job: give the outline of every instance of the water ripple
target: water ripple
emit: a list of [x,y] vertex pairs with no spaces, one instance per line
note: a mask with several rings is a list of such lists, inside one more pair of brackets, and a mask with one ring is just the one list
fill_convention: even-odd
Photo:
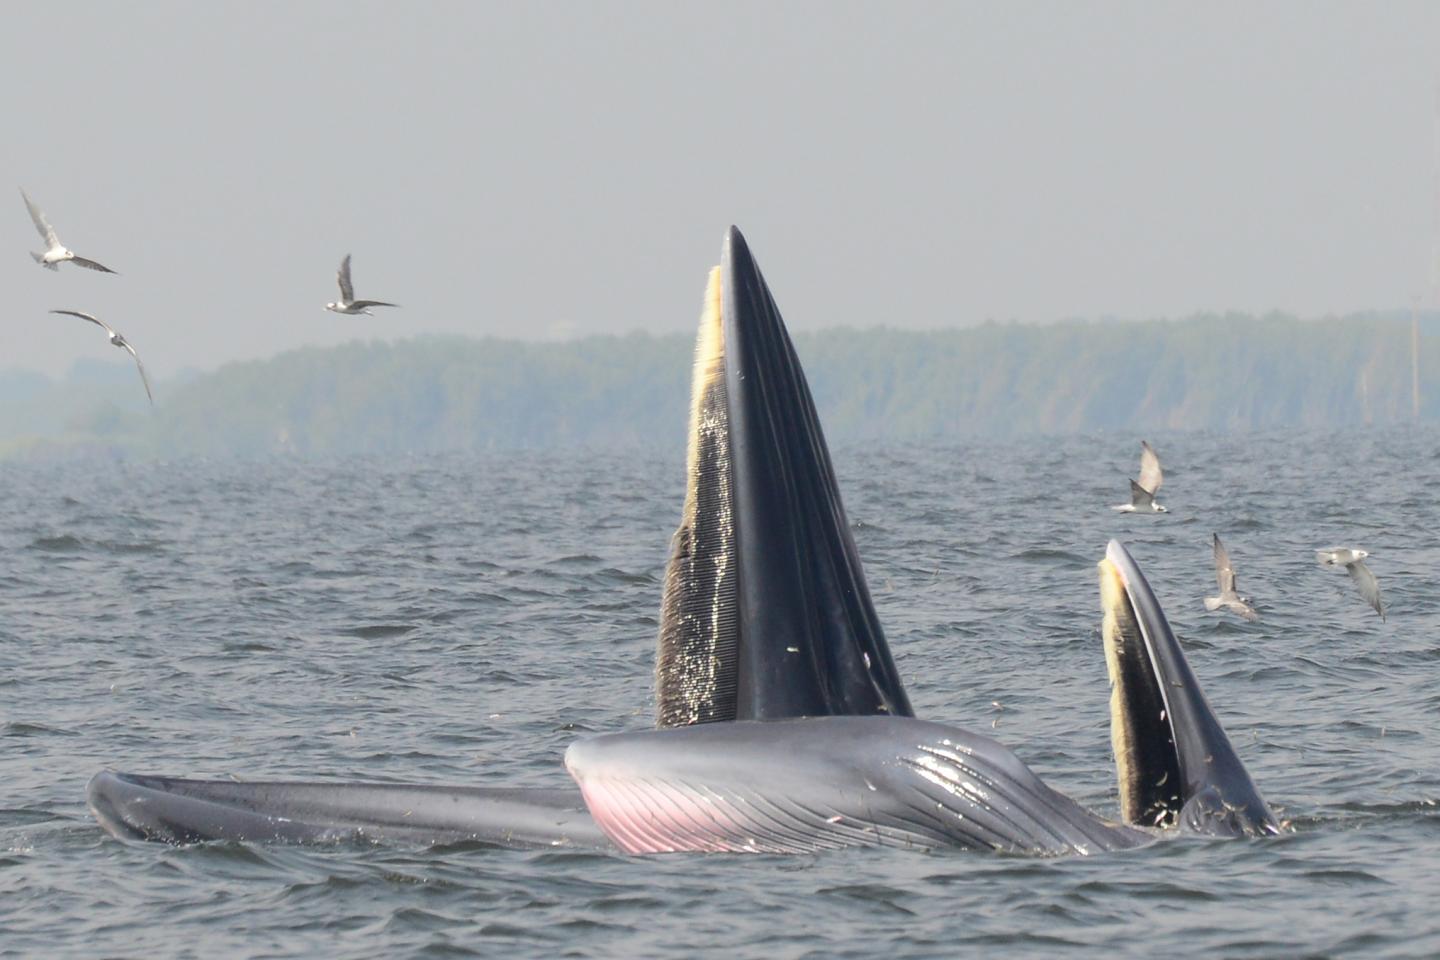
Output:
[[[1178,838],[1122,854],[1053,860],[860,849],[810,857],[625,857],[567,851],[510,851],[474,843],[416,850],[350,842],[314,848],[215,844],[170,848],[111,840],[92,821],[82,802],[86,780],[103,767],[193,776],[558,786],[564,747],[581,735],[648,725],[659,587],[683,491],[683,450],[262,462],[1,465],[8,490],[0,531],[8,562],[0,577],[0,750],[0,954],[61,956],[222,954],[281,956],[875,957],[986,956],[1423,956],[1440,954],[1440,922],[1431,903],[1440,851],[1440,690],[1438,505],[1435,430],[1292,436],[1151,435],[1167,461],[1168,518],[1117,515],[1136,440],[1108,435],[965,445],[860,444],[832,450],[873,596],[918,713],[997,735],[1056,787],[1110,816],[1116,809],[1105,664],[1097,631],[1094,564],[1112,536],[1131,545],[1255,781],[1292,829],[1266,842]],[[1392,614],[1383,625],[1343,578],[1314,564],[1314,547],[1350,541],[1369,548]],[[1221,533],[1264,619],[1254,624],[1208,612],[1211,530]],[[1370,482],[1356,487],[1344,474],[1363,462]]]

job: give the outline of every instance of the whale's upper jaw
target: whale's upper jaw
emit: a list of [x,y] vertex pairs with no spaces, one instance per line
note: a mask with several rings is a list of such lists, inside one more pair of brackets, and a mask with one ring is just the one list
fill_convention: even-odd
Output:
[[660,726],[727,720],[912,713],[873,606],[808,385],[775,301],[740,231],[732,226],[725,237],[721,266],[712,278],[699,338],[692,403],[689,489],[666,578],[657,661],[657,718]]
[[1122,816],[1129,822],[1150,826],[1178,823],[1199,832],[1223,835],[1264,835],[1279,832],[1278,824],[1244,767],[1204,695],[1148,583],[1124,546],[1112,539],[1099,568],[1107,665],[1112,686],[1112,736],[1120,784]]

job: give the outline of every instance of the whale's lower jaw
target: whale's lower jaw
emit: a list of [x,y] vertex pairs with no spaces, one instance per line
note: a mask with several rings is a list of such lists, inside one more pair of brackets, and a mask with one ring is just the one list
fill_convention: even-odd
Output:
[[1085,854],[1137,846],[1153,839],[1149,833],[1104,821],[1047,786],[1010,751],[989,738],[944,725],[899,717],[867,716],[716,724],[594,737],[571,745],[565,764],[579,784],[596,823],[620,849],[630,853],[693,851],[799,853],[853,846],[960,848],[1033,855]]
[[574,789],[483,788],[393,784],[301,782],[241,782],[179,779],[106,772],[94,776],[86,789],[90,808],[105,830],[120,838],[184,844],[213,840],[304,843],[377,842],[427,846],[465,841],[519,848],[558,847],[612,849]]
[[102,772],[87,787],[89,806],[103,827],[117,837],[180,844],[210,841],[315,843],[370,842],[424,845],[474,842],[521,848],[556,847],[648,853],[688,851],[798,853],[857,846],[970,849],[1032,855],[1082,855],[1143,845],[1153,834],[1104,821],[1041,782],[1013,753],[991,739],[956,728],[907,718],[872,716],[722,723],[595,737],[572,744],[565,762],[581,789],[514,789],[391,784],[190,780]]

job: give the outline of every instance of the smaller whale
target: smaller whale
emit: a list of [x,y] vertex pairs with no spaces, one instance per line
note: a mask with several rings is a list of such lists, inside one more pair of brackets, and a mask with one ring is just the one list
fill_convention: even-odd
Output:
[[1130,481],[1131,501],[1111,508],[1119,512],[1149,512],[1164,513],[1168,512],[1167,508],[1156,502],[1155,497],[1163,482],[1163,475],[1157,454],[1148,442],[1142,440],[1142,448],[1139,477]]

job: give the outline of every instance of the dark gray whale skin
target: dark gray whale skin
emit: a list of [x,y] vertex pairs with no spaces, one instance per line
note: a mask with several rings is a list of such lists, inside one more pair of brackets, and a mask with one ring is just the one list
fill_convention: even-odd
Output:
[[[100,773],[88,784],[88,803],[102,826],[117,837],[180,843],[204,841],[446,843],[471,841],[513,847],[569,847],[642,853],[669,851],[804,851],[859,845],[967,848],[1034,854],[1082,854],[1137,846],[1157,834],[1101,819],[1047,786],[1003,745],[962,729],[915,719],[874,610],[805,378],[775,303],[738,229],[726,236],[720,276],[720,315],[706,314],[723,371],[715,375],[708,421],[728,424],[711,435],[705,478],[707,521],[681,530],[688,557],[719,557],[721,564],[671,565],[691,664],[706,668],[669,691],[702,718],[649,731],[594,737],[571,745],[565,762],[579,788],[534,789],[313,782],[236,782]],[[1139,734],[1185,778],[1175,800],[1188,803],[1178,821],[1192,829],[1232,835],[1273,822],[1205,701],[1149,587],[1124,549],[1113,544],[1112,558],[1124,575],[1128,617],[1148,645],[1135,665],[1170,706],[1165,715],[1139,717]]]
[[950,847],[1032,854],[1089,853],[1137,846],[1154,838],[1149,833],[1104,821],[1046,785],[1007,748],[992,739],[944,724],[878,715],[733,722],[587,738],[571,746],[565,764],[583,789],[536,789],[309,782],[244,782],[182,779],[103,772],[90,781],[87,800],[100,823],[116,837],[182,844],[216,840],[293,843],[370,842],[415,845],[478,842],[513,848],[562,848],[650,853],[678,850],[796,853],[850,846]]
[[86,792],[90,808],[105,829],[117,837],[182,844],[213,840],[307,843],[362,841],[416,845],[479,842],[514,848],[559,847],[586,849],[614,849],[587,811],[579,792],[572,787],[551,789],[463,787],[391,784],[304,782],[245,782],[181,779],[105,772],[92,777]]

